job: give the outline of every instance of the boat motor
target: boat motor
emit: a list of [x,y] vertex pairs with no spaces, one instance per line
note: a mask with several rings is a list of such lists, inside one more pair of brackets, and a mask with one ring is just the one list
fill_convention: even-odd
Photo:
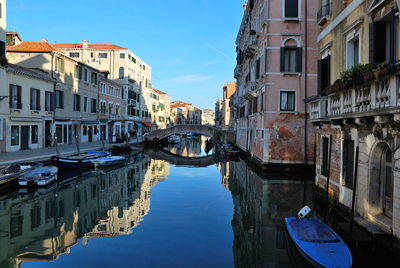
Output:
[[308,215],[311,211],[311,208],[310,207],[306,205],[306,206],[302,208],[299,212],[297,216],[299,218],[297,219],[302,219]]

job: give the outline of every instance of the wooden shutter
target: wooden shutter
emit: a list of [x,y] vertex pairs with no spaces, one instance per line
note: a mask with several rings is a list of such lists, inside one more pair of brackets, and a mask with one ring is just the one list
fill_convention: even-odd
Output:
[[370,64],[374,64],[375,62],[375,23],[370,23],[369,26],[369,62]]
[[390,27],[390,49],[389,54],[390,52],[389,58],[390,62],[395,62],[396,58],[395,60],[396,39],[395,41],[396,35],[396,26],[398,22],[397,22],[394,9],[392,9],[391,11],[390,18],[391,16]]
[[302,48],[300,47],[301,48],[297,48],[296,53],[296,72],[302,72]]
[[318,60],[317,63],[317,76],[318,88],[317,86],[318,90],[318,95],[321,95],[322,93],[323,78],[322,65],[322,60]]
[[21,102],[22,96],[22,91],[21,93],[22,89],[21,86],[17,86],[17,107],[18,109],[22,109],[22,100]]
[[10,84],[9,87],[9,108],[13,108],[12,105],[12,97],[13,97],[12,93],[12,89],[13,85]]
[[285,66],[284,57],[285,49],[286,48],[282,47],[280,49],[280,72],[285,72]]
[[6,55],[6,43],[2,41],[0,41],[0,58],[5,57]]
[[37,105],[36,109],[39,110],[41,110],[41,106],[40,97],[41,93],[40,95],[40,90],[38,89],[36,89],[35,92],[37,94],[37,98],[36,103],[37,101],[36,105]]

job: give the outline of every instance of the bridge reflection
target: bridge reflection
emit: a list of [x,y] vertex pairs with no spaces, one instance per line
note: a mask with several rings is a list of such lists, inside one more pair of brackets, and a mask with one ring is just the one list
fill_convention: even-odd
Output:
[[149,149],[145,150],[145,154],[154,159],[166,161],[177,166],[196,167],[205,167],[210,166],[223,161],[226,161],[224,156],[219,154],[214,154],[203,156],[193,157],[189,157],[176,154],[170,152],[162,148],[156,148],[154,149]]

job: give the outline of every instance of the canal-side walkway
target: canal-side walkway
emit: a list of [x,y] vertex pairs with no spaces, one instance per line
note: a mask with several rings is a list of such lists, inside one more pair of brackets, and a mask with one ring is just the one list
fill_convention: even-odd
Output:
[[[13,152],[4,153],[0,153],[0,167],[16,163],[25,162],[33,162],[40,161],[49,160],[51,156],[57,155],[56,147],[50,147],[48,148],[44,148],[28,150]],[[95,142],[85,143],[80,144],[80,152],[85,152],[93,150],[98,150],[103,147],[103,143],[100,140]],[[110,149],[115,146],[121,147],[133,145],[137,144],[143,141],[142,137],[137,139],[134,139],[128,142],[120,143],[111,143],[105,142],[104,144],[105,150]],[[75,144],[70,144],[66,145],[59,145],[59,151],[61,156],[73,154],[77,152],[77,148]]]

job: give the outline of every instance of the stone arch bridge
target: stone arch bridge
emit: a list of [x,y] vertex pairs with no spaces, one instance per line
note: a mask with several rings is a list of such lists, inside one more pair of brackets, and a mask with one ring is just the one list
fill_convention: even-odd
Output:
[[234,143],[234,138],[235,136],[233,132],[222,130],[213,126],[205,125],[177,125],[164,129],[159,129],[149,133],[145,134],[144,138],[145,142],[156,142],[169,136],[176,134],[184,134],[190,132],[195,132],[205,136],[211,137],[215,137],[225,142]]

